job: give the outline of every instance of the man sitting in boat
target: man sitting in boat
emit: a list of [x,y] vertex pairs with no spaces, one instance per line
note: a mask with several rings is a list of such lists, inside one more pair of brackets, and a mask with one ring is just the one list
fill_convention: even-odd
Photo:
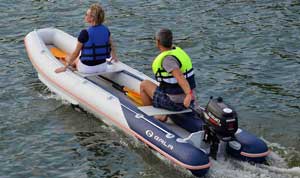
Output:
[[[152,82],[148,80],[142,81],[140,87],[140,91],[143,103],[146,107],[148,105],[152,105],[155,107],[162,108],[173,111],[178,111],[183,110],[189,107],[191,103],[194,99],[194,93],[193,91],[196,86],[194,78],[194,74],[190,57],[180,48],[172,45],[172,39],[173,39],[171,30],[167,29],[162,29],[156,33],[156,46],[161,52],[154,60],[152,64],[152,69],[155,75],[156,79],[159,83],[159,86]],[[162,117],[156,117],[161,121],[166,121],[168,117],[164,116]]]
[[[85,20],[90,26],[89,28],[81,31],[78,40],[75,50],[71,55],[66,58],[66,63],[64,67],[61,67],[55,70],[57,73],[66,71],[67,67],[70,65],[75,65],[78,71],[82,73],[93,73],[102,72],[106,71],[107,65],[106,61],[110,59],[117,61],[117,56],[116,58],[115,50],[110,33],[109,29],[103,25],[105,15],[102,7],[98,4],[92,4],[86,12],[85,16]],[[80,60],[77,59],[80,53],[81,51]],[[77,60],[74,62],[75,58]]]

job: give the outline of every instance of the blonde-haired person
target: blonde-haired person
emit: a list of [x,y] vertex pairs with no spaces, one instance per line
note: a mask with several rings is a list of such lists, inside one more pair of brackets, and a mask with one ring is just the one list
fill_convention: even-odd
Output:
[[[85,16],[85,21],[89,24],[88,28],[81,31],[79,35],[76,47],[72,54],[66,58],[66,63],[64,67],[57,68],[54,72],[58,73],[66,71],[67,67],[70,65],[76,65],[77,70],[82,73],[93,73],[102,72],[106,70],[107,66],[106,60],[112,60],[116,62],[118,61],[115,51],[115,47],[114,47],[109,29],[103,24],[105,18],[105,14],[100,4],[92,4],[87,10]],[[80,53],[81,53],[79,60],[77,59]]]

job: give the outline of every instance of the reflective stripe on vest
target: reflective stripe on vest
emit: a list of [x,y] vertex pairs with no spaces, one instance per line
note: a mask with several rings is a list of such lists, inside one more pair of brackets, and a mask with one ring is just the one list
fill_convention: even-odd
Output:
[[90,64],[97,63],[101,63],[105,62],[107,58],[111,58],[110,57],[111,48],[109,43],[110,33],[107,27],[103,25],[96,25],[98,26],[93,26],[88,28],[87,30],[89,38],[87,42],[83,44],[83,46],[81,52],[80,60],[84,63],[92,63]]
[[[172,77],[158,77],[160,76],[156,77],[157,81],[159,82],[163,81],[170,84],[177,84],[177,82],[176,78]],[[189,78],[194,75],[194,72],[195,71],[191,70],[185,73],[184,74],[185,78]]]

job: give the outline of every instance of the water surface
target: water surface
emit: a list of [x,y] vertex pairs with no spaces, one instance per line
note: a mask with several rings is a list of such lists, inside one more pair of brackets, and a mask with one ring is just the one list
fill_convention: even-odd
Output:
[[[154,56],[158,54],[153,41],[154,34],[159,28],[166,27],[173,30],[176,44],[186,50],[193,60],[197,81],[197,96],[200,104],[205,106],[210,96],[221,96],[238,111],[240,126],[265,139],[274,152],[270,157],[270,166],[255,166],[230,159],[217,162],[213,161],[213,165],[207,177],[245,178],[252,177],[287,177],[296,178],[300,177],[300,81],[300,21],[300,2],[295,0],[278,1],[274,0],[246,1],[242,0],[162,1],[164,0],[146,1],[131,0],[127,1],[106,0],[101,2],[106,12],[106,24],[110,29],[117,47],[119,59],[131,66],[151,76],[151,65]],[[53,94],[38,80],[36,72],[28,59],[23,42],[24,36],[32,30],[47,27],[56,27],[77,37],[80,30],[86,27],[83,18],[86,9],[93,1],[47,0],[36,0],[28,1],[12,0],[10,1],[0,1],[0,118],[0,177],[10,178],[27,177],[140,177],[148,178],[167,177],[191,177],[190,175],[173,167],[166,161],[159,160],[147,147],[117,130],[107,126],[93,116],[76,110]]]

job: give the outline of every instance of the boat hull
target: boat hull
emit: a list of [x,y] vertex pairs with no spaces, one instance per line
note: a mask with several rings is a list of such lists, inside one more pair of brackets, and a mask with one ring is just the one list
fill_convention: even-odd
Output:
[[101,77],[112,79],[117,82],[125,84],[136,91],[139,91],[139,85],[141,81],[146,79],[155,82],[155,81],[142,73],[132,68],[121,62],[114,63],[111,67],[121,69],[122,72],[110,73],[99,76],[89,76],[85,77],[78,73],[68,70],[62,73],[55,73],[54,70],[63,65],[61,61],[57,60],[49,50],[50,46],[54,46],[69,54],[74,50],[77,42],[76,38],[73,37],[60,30],[53,28],[47,28],[30,32],[24,39],[27,53],[31,62],[38,73],[39,79],[54,92],[71,103],[79,106],[92,113],[106,123],[122,130],[129,135],[136,137],[175,164],[192,171],[197,171],[197,176],[202,176],[207,172],[211,164],[207,153],[202,150],[197,148],[192,144],[185,142],[177,142],[181,137],[164,125],[156,120],[153,116],[149,116],[138,109],[138,107],[121,92],[113,88],[110,83],[104,80]]
[[[137,138],[162,155],[176,165],[191,171],[195,176],[202,176],[207,173],[211,165],[209,157],[209,145],[203,141],[205,134],[203,130],[203,122],[201,117],[194,112],[178,114],[173,114],[169,116],[173,122],[169,123],[164,123],[160,122],[150,115],[139,108],[137,103],[128,98],[124,93],[114,87],[114,83],[127,86],[139,93],[140,84],[142,80],[149,80],[155,83],[153,79],[121,62],[116,62],[110,65],[109,72],[95,75],[84,75],[69,69],[65,72],[59,73],[54,72],[56,68],[63,66],[62,61],[56,59],[49,49],[53,46],[60,49],[70,55],[76,46],[77,39],[62,31],[54,28],[46,28],[31,32],[27,35],[24,40],[27,53],[31,62],[38,73],[39,79],[54,92],[72,104],[77,105],[92,113],[107,124],[122,130],[129,135]],[[225,147],[227,154],[242,160],[251,161],[261,163],[269,153],[267,145],[261,140],[255,136],[243,130],[239,129],[235,134],[233,140],[225,143]]]

